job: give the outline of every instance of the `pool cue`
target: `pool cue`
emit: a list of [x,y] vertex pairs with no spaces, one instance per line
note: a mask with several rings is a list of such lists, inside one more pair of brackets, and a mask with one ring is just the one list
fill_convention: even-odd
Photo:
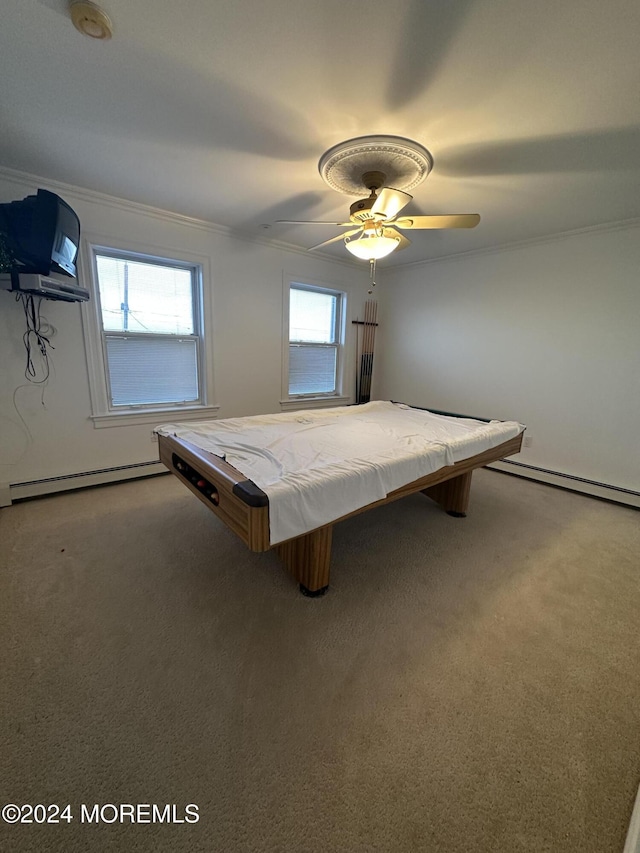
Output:
[[355,347],[356,369],[356,404],[370,401],[374,355],[375,335],[377,324],[377,300],[366,300],[364,308],[364,319],[352,321],[355,325],[363,327],[361,336],[360,329],[357,329]]
[[360,401],[360,384],[359,379],[360,373],[359,369],[360,357],[360,325],[359,316],[356,319],[356,331],[355,354],[355,380],[356,386],[355,401],[357,405]]
[[366,402],[366,363],[367,341],[367,326],[368,312],[367,303],[365,300],[363,317],[362,342],[360,357],[360,403]]
[[365,304],[365,318],[363,352],[363,379],[362,383],[363,387],[362,397],[364,402],[369,402],[370,398],[372,365],[373,361],[373,335],[375,327],[374,324],[374,311],[376,304],[373,300],[367,300]]
[[366,389],[365,393],[367,402],[369,402],[370,398],[371,374],[371,365],[372,361],[371,344],[372,322],[372,302],[368,299],[367,304],[368,311],[367,314],[367,346],[366,369]]
[[372,300],[371,313],[370,340],[370,360],[368,386],[368,395],[370,399],[371,393],[372,377],[373,369],[374,355],[377,313],[377,302]]

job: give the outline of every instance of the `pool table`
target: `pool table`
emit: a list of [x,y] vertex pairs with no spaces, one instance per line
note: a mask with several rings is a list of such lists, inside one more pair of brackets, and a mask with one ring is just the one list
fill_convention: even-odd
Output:
[[391,492],[383,500],[375,500],[361,508],[307,533],[274,545],[270,543],[269,502],[267,494],[230,464],[217,456],[175,436],[158,434],[160,461],[253,551],[260,552],[273,549],[300,586],[301,593],[310,596],[319,596],[327,591],[330,579],[330,561],[333,525],[354,515],[415,493],[420,492],[438,503],[451,515],[462,517],[467,512],[473,470],[520,451],[523,432],[496,446],[417,479]]

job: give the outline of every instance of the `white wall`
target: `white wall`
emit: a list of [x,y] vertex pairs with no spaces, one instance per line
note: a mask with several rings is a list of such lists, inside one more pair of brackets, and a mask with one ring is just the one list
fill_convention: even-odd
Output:
[[[368,288],[367,266],[332,261],[234,237],[224,229],[190,221],[45,180],[0,171],[0,202],[19,199],[41,187],[51,189],[70,203],[80,218],[83,233],[114,247],[134,245],[149,252],[179,258],[186,253],[204,259],[212,295],[214,398],[208,402],[220,405],[219,418],[280,411],[281,390],[283,277],[290,274],[345,290],[348,295],[347,335],[352,346],[354,328],[349,321],[362,311]],[[22,309],[11,292],[0,291],[0,484],[18,484],[157,460],[157,445],[150,440],[151,427],[144,425],[95,429],[93,425],[80,304],[49,301],[43,303],[43,314],[56,331],[51,341],[52,378],[44,390],[25,381],[26,355],[22,338],[26,327]],[[352,395],[354,383],[349,371],[345,392]],[[347,351],[347,368],[354,363],[353,349]]]
[[[379,269],[377,294],[380,304],[373,396],[480,416],[519,420],[526,424],[534,445],[515,458],[532,466],[636,491],[640,491],[640,289],[637,274],[640,264],[640,224],[614,229],[596,229],[539,243],[392,270]],[[368,265],[344,264],[233,237],[229,232],[72,188],[6,171],[0,173],[0,202],[21,198],[41,186],[60,193],[80,215],[83,231],[112,245],[135,245],[166,255],[193,254],[205,259],[213,301],[214,385],[220,418],[280,410],[281,384],[283,275],[326,282],[349,293],[347,332],[353,338],[352,318],[361,314],[368,288]],[[147,425],[94,429],[79,304],[43,302],[46,319],[55,327],[52,380],[44,390],[25,382],[24,316],[12,293],[0,292],[0,505],[4,486],[153,461],[158,455]],[[355,362],[353,349],[347,353],[347,367]]]
[[613,228],[595,229],[528,245],[402,268],[386,275],[379,289],[381,307],[375,396],[443,410],[501,419],[514,419],[526,424],[534,443],[515,458],[524,464],[640,492],[640,223]]

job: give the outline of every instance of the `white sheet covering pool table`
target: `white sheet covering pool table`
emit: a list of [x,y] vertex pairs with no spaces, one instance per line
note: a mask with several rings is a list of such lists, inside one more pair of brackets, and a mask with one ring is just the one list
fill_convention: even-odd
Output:
[[157,428],[157,433],[178,437],[223,458],[263,490],[269,498],[270,541],[272,545],[300,536],[387,496],[391,492],[423,476],[497,446],[522,432],[525,427],[514,421],[485,421],[440,415],[388,401],[375,401],[364,405],[165,425]]

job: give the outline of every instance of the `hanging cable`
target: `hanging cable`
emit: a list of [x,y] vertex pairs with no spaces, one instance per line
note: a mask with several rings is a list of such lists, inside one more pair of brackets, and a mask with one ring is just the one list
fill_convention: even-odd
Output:
[[368,290],[368,294],[371,295],[376,284],[375,280],[376,264],[376,259],[371,257],[370,262],[370,289]]
[[[16,293],[16,300],[22,302],[26,323],[26,330],[22,337],[27,356],[25,371],[25,379],[34,384],[44,384],[48,381],[50,374],[49,354],[48,349],[54,349],[49,337],[55,333],[55,329],[42,319],[41,312],[42,297],[34,298],[32,293]],[[42,378],[38,379],[38,371],[33,359],[33,349],[39,350],[42,362]]]

